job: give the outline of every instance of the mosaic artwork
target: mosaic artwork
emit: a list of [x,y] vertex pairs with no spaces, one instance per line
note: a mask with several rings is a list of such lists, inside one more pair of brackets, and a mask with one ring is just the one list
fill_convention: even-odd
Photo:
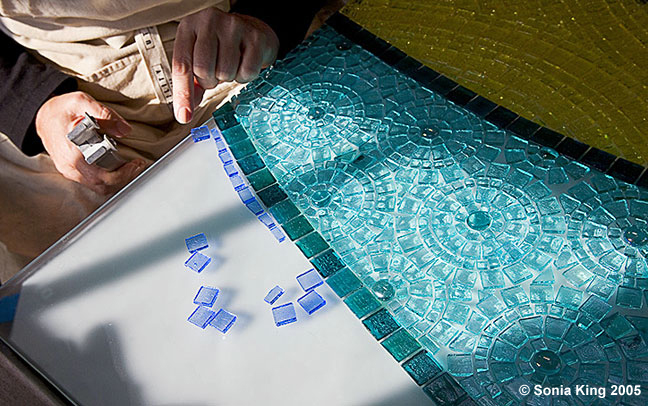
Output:
[[[648,191],[616,179],[502,129],[429,89],[326,26],[249,86],[236,100],[213,114],[237,166],[256,195],[325,280],[380,343],[437,405],[572,405],[611,404],[644,405],[648,403]],[[582,386],[608,388],[605,400],[592,393],[533,393],[534,384],[554,388]],[[613,396],[610,392],[614,384],[643,392],[625,392]]]

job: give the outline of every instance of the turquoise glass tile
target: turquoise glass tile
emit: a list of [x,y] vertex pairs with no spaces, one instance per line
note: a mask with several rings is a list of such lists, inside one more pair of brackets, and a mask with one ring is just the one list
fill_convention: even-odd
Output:
[[296,242],[297,246],[308,259],[320,253],[329,248],[329,247],[325,240],[316,232],[312,232],[305,236]]
[[291,240],[295,240],[300,238],[305,235],[313,231],[313,228],[306,218],[302,216],[299,216],[289,221],[283,225],[284,230],[286,234]]
[[382,309],[363,320],[363,323],[370,333],[378,340],[382,339],[400,328],[400,326],[386,309]]
[[256,152],[256,149],[251,141],[246,139],[246,140],[238,142],[233,144],[229,144],[230,151],[235,159],[241,159]]
[[351,271],[347,268],[340,271],[329,277],[326,281],[330,288],[341,298],[345,297],[350,293],[356,290],[361,288],[363,285],[359,278]]
[[259,192],[258,191],[267,187],[276,182],[276,180],[267,168],[264,168],[260,170],[247,176],[248,181],[255,191]]
[[383,347],[399,362],[403,360],[421,348],[420,344],[414,339],[414,337],[404,329],[399,329],[383,341],[382,342]]
[[264,164],[259,155],[255,154],[246,157],[238,161],[239,166],[244,174],[248,175],[263,168]]
[[372,312],[379,308],[380,304],[372,294],[367,290],[367,289],[363,288],[353,293],[344,300],[345,303],[349,308],[358,318],[362,318]]
[[276,184],[274,184],[256,193],[261,201],[265,204],[266,207],[270,208],[283,200],[287,197],[284,191]]
[[310,260],[311,262],[321,275],[326,278],[332,275],[344,267],[344,264],[336,253],[332,250],[329,250],[314,258]]
[[414,379],[417,384],[421,385],[428,381],[438,374],[442,371],[441,366],[436,361],[432,355],[425,351],[422,351],[403,364],[403,367],[408,374]]
[[236,125],[232,127],[221,131],[223,137],[227,142],[230,146],[230,148],[237,143],[248,139],[248,135],[244,128],[240,125]]
[[280,223],[284,224],[301,213],[299,210],[290,200],[285,200],[276,204],[269,209],[274,218]]
[[[235,102],[235,118],[230,107],[214,116],[230,146],[242,142],[237,161],[255,191],[277,221],[289,230],[291,237],[338,296],[397,360],[404,361],[403,367],[435,403],[442,406],[478,403],[487,405],[568,404],[563,397],[519,395],[519,385],[570,386],[583,382],[604,386],[632,382],[646,383],[641,374],[648,370],[648,307],[648,190],[617,180],[528,140],[517,137],[457,105],[344,38],[330,27],[325,27],[240,93]],[[648,388],[644,397],[619,399],[617,403],[648,404]],[[258,153],[240,157],[249,151],[248,137]],[[591,404],[596,399],[578,398],[579,404]]]

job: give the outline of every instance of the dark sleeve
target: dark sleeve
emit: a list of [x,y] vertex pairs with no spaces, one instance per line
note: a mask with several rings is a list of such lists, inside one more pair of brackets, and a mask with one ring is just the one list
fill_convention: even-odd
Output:
[[282,58],[293,48],[303,40],[308,29],[315,15],[325,5],[325,0],[280,0],[276,1],[268,0],[238,0],[231,9],[231,12],[253,16],[263,21],[273,29],[279,39],[280,45],[278,57]]
[[34,155],[44,150],[37,135],[33,124],[37,112],[41,105],[53,94],[61,94],[76,89],[76,80],[62,73],[52,66],[47,65],[39,61],[4,33],[0,31],[0,43],[2,47],[0,54],[0,131],[6,135],[24,152],[29,155]]

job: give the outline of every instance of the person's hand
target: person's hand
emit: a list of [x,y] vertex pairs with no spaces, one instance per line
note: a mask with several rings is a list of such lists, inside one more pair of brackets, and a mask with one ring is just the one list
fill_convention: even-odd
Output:
[[204,90],[214,88],[218,83],[235,80],[240,83],[246,83],[258,77],[261,70],[275,61],[279,47],[279,41],[274,31],[266,24],[257,18],[240,14],[224,12],[215,8],[207,8],[182,19],[177,29],[172,59],[173,95],[174,114],[179,123],[187,123],[191,120],[194,106],[201,100]]
[[114,111],[98,102],[94,98],[83,92],[73,92],[53,97],[43,104],[38,111],[35,119],[36,131],[59,172],[68,179],[85,185],[100,194],[106,195],[116,192],[135,177],[145,165],[143,160],[134,160],[111,172],[87,163],[77,146],[67,139],[67,134],[83,119],[86,112],[95,117],[102,131],[109,135],[119,138],[127,136],[131,131],[130,125]]

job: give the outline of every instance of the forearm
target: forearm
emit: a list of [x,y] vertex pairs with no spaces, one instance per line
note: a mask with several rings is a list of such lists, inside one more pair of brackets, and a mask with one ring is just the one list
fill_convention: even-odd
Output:
[[32,155],[43,150],[42,145],[35,132],[33,124],[37,112],[41,105],[53,94],[71,91],[76,88],[76,81],[53,67],[42,63],[25,51],[25,49],[0,31],[0,43],[4,44],[0,56],[0,131],[7,136],[24,152]]

